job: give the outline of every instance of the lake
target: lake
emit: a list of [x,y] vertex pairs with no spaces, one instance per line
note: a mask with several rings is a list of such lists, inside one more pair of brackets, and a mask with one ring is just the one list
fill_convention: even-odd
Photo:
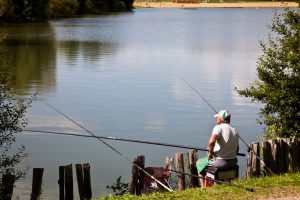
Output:
[[[275,8],[200,8],[198,9],[137,9],[132,12],[75,18],[52,20],[45,24],[9,25],[0,29],[7,32],[7,38],[0,46],[9,55],[8,59],[16,71],[16,79],[18,94],[27,96],[37,92],[37,96],[95,134],[100,135],[194,146],[205,148],[215,122],[214,112],[201,97],[188,86],[182,79],[187,80],[216,110],[227,109],[232,113],[232,124],[238,128],[241,137],[249,143],[259,140],[258,134],[262,135],[263,127],[256,124],[260,105],[238,95],[233,87],[244,88],[256,79],[256,60],[262,53],[258,41],[266,39],[269,32],[267,25],[271,23]],[[45,167],[42,199],[58,199],[58,167],[64,165],[90,162],[93,194],[96,197],[111,193],[105,186],[114,184],[117,177],[121,176],[124,182],[130,182],[131,164],[97,140],[93,139],[65,136],[59,136],[27,132],[17,138],[17,144],[24,144],[29,154],[28,158],[22,163],[20,167],[29,169],[26,178],[19,181],[15,189],[15,196],[22,198],[30,198],[32,168]],[[27,129],[76,133],[88,135],[83,129],[37,99],[28,111],[27,116],[29,122]],[[185,152],[189,150],[166,147],[106,140],[111,145],[131,160],[138,155],[145,155],[147,166],[164,166],[165,156],[173,156],[177,152]],[[246,159],[239,156],[240,174],[241,178],[245,175]],[[246,153],[248,147],[240,140],[240,152]],[[77,186],[74,182],[76,198],[78,198]],[[199,156],[205,156],[207,152],[199,152]]]

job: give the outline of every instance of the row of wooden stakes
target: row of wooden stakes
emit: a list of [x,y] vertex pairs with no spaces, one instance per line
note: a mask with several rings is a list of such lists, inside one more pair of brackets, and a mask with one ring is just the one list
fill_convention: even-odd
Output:
[[[59,200],[70,200],[74,199],[73,184],[73,173],[72,164],[65,166],[59,166],[59,178],[58,182],[59,186]],[[90,199],[92,198],[91,180],[90,175],[90,166],[87,162],[86,164],[75,164],[78,186],[79,196],[81,200]],[[33,168],[32,184],[32,188],[30,198],[30,200],[36,200],[40,199],[40,196],[42,188],[42,180],[43,176],[44,168]],[[0,200],[11,200],[12,196],[15,179],[13,175],[2,175],[2,183],[0,189]]]
[[[159,184],[156,190],[150,188],[148,183],[150,178],[142,171],[144,170],[151,175],[152,175],[160,181],[164,183],[169,184],[170,179],[171,175],[167,176],[169,180],[164,180],[163,173],[166,172],[176,171],[177,179],[177,183],[176,183],[178,191],[186,190],[188,184],[186,182],[186,175],[183,174],[188,171],[190,175],[191,174],[195,176],[191,176],[189,180],[190,182],[189,187],[199,187],[199,179],[196,177],[194,177],[198,175],[196,165],[198,158],[198,152],[195,150],[191,150],[187,153],[180,152],[175,154],[175,171],[173,168],[174,162],[173,158],[169,156],[165,158],[165,168],[157,167],[145,167],[145,156],[141,155],[136,157],[133,162],[137,165],[132,164],[132,176],[129,190],[130,194],[140,195],[142,193],[149,193],[154,191],[157,192],[164,190]],[[142,170],[135,166],[138,165]],[[156,182],[153,179],[152,182]]]
[[[138,156],[134,159],[132,167],[132,177],[129,189],[129,193],[137,195],[144,193],[149,193],[155,191],[162,191],[162,188],[158,188],[158,190],[153,190],[147,189],[147,182],[149,178],[145,175],[143,171],[139,169],[136,165],[145,170],[151,173],[148,169],[166,169],[167,172],[169,168],[172,169],[173,163],[173,158],[169,157],[166,157],[166,163],[165,168],[157,167],[145,167],[145,156],[141,155],[143,156]],[[68,165],[59,167],[59,178],[58,182],[59,186],[59,200],[74,200],[73,173],[73,169],[72,164]],[[90,166],[87,162],[86,164],[75,164],[78,187],[79,197],[81,200],[88,199],[92,199],[92,194],[90,172]],[[40,198],[42,187],[42,183],[44,168],[33,168],[32,183],[32,189],[31,191],[30,200],[36,200]],[[15,179],[13,175],[3,175],[2,180],[2,184],[0,184],[0,200],[11,200],[12,196]],[[191,150],[188,154],[189,161],[188,166],[189,169],[192,174],[197,174],[196,166],[196,162],[198,158],[198,154],[196,150]],[[184,153],[175,153],[176,167],[176,171],[183,172],[185,171],[184,157]],[[179,174],[178,177],[178,190],[180,191],[186,189],[185,175]],[[199,183],[197,178],[192,178],[191,181],[193,187],[198,187]],[[155,172],[154,176],[159,179],[160,177]],[[168,182],[170,180],[164,180]]]
[[256,177],[262,175],[283,174],[289,172],[295,172],[300,170],[300,139],[294,138],[278,138],[275,139],[264,141],[260,143],[258,142],[252,143],[249,145],[247,165],[246,174],[247,178]]

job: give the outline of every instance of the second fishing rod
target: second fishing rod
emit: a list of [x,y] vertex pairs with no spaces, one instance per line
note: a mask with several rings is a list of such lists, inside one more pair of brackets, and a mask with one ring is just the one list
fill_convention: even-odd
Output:
[[[36,130],[24,129],[23,132],[37,133],[46,134],[60,135],[71,136],[81,137],[92,138],[99,139],[97,138],[103,139],[119,141],[128,142],[138,143],[154,145],[169,147],[179,148],[195,150],[202,151],[209,151],[205,148],[201,148],[192,146],[175,144],[166,143],[150,141],[141,140],[137,140],[124,138],[115,137],[101,136],[97,135],[97,136],[86,135],[80,134],[71,133],[63,132],[50,131]],[[245,156],[245,154],[243,153],[237,153],[238,156]]]

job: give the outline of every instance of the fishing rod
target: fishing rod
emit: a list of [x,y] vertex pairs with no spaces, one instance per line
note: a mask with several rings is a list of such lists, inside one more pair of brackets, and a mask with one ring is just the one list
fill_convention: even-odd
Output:
[[[205,99],[203,95],[201,95],[201,93],[194,88],[190,83],[183,78],[181,77],[182,80],[194,91],[209,105],[216,114],[218,113],[214,107]],[[272,175],[273,173],[266,165],[263,160],[261,160],[260,156],[259,158],[256,152],[246,143],[240,135],[239,136],[239,137],[242,141],[248,148],[250,150],[254,153],[257,159],[260,160],[260,161],[266,168]]]
[[131,164],[135,166],[142,171],[156,182],[169,191],[173,191],[172,188],[167,187],[167,186],[150,174],[145,170],[135,163],[133,162],[119,151],[115,148],[101,139],[102,138],[99,138],[93,133],[83,126],[78,123],[74,120],[69,117],[65,114],[53,106],[44,101],[45,100],[39,99],[42,102],[46,105],[54,110],[72,122],[81,128],[88,133],[93,137],[98,139],[100,141],[105,145],[122,157],[126,160]]
[[[123,138],[116,137],[98,136],[85,135],[72,133],[62,132],[49,131],[33,130],[26,129],[22,131],[24,132],[41,133],[59,135],[75,136],[79,137],[96,138],[98,138],[112,140],[129,142],[147,144],[162,146],[165,146],[179,148],[196,150],[203,151],[208,151],[207,149],[190,146],[173,144],[156,142],[140,140],[136,140]],[[245,154],[243,153],[237,153],[238,156],[245,156]]]
[[226,185],[240,188],[250,192],[254,192],[254,189],[253,188],[249,188],[244,186],[231,183],[213,179],[209,177],[203,177],[196,175],[184,172],[174,170],[170,169],[166,169],[162,168],[162,169],[166,170],[180,174],[189,176],[197,178],[200,178],[206,180],[210,180],[216,183],[224,184]]

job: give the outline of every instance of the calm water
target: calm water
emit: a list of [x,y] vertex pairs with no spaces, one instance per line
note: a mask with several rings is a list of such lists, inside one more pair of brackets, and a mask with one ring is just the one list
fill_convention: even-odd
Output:
[[[57,20],[51,21],[47,24],[10,25],[4,29],[8,34],[8,39],[1,44],[1,49],[6,51],[10,56],[10,61],[17,71],[16,79],[20,94],[27,95],[37,91],[38,96],[57,108],[97,135],[110,136],[196,146],[205,148],[211,131],[215,123],[214,113],[210,107],[182,81],[181,77],[189,81],[217,110],[226,108],[232,112],[232,123],[239,129],[241,137],[248,142],[258,141],[257,134],[262,133],[262,128],[255,123],[259,105],[239,97],[233,87],[243,88],[256,78],[256,59],[261,53],[258,41],[266,39],[268,31],[266,25],[270,23],[275,9],[227,9],[138,9],[130,13]],[[45,167],[42,198],[47,199],[57,199],[58,189],[58,166],[63,165],[90,162],[94,197],[109,193],[105,186],[111,185],[118,176],[122,176],[125,182],[129,182],[131,167],[128,162],[96,140],[75,137],[32,134],[26,134],[17,138],[18,143],[26,146],[29,153],[28,159],[21,166],[30,168],[25,180],[20,181],[15,189],[15,194],[28,198],[31,190],[31,172],[33,167]],[[29,120],[28,128],[37,130],[60,131],[86,134],[83,130],[41,102],[37,101],[32,104],[27,116]],[[164,166],[164,158],[178,152],[187,150],[113,141],[107,141],[131,160],[138,155],[146,155],[146,166]],[[239,158],[240,176],[244,176],[246,162],[245,158]],[[246,153],[246,146],[240,141],[241,151]],[[75,190],[77,196],[77,185],[74,184]]]

